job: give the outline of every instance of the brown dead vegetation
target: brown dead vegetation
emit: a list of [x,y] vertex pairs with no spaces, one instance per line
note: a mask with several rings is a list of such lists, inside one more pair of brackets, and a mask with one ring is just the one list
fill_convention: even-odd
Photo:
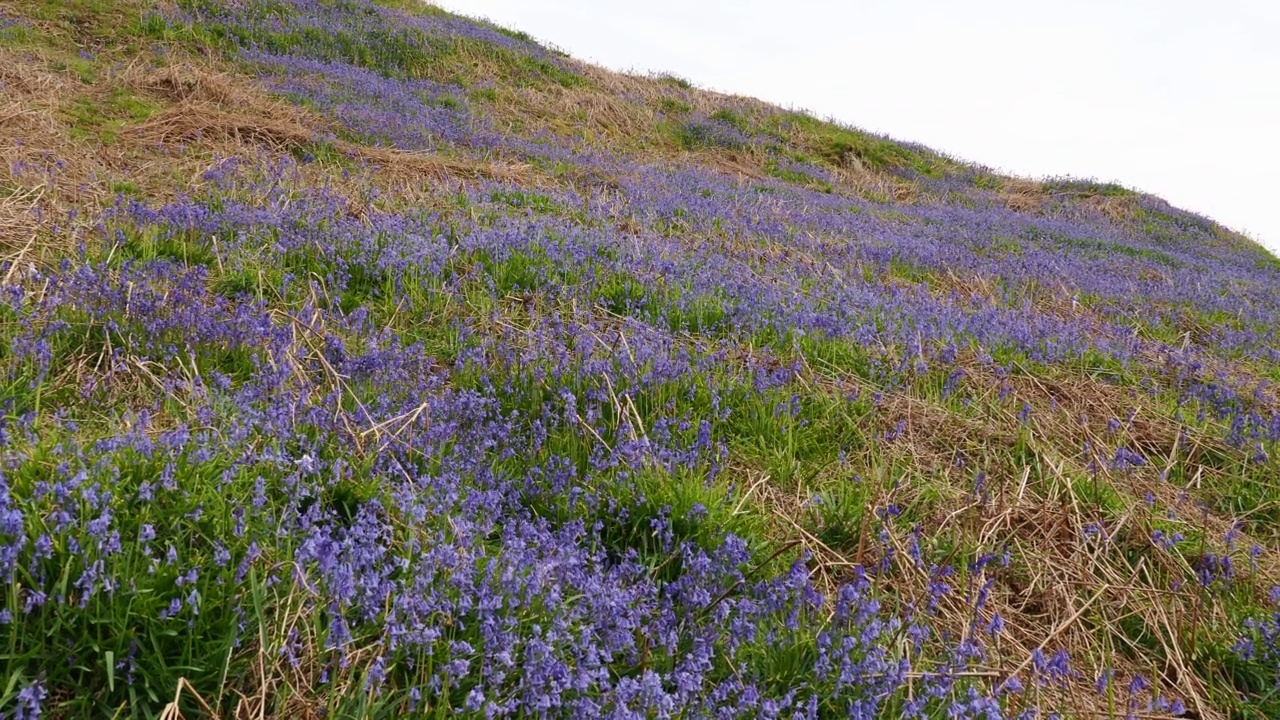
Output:
[[139,129],[139,137],[152,142],[230,141],[239,144],[254,144],[281,153],[307,148],[318,142],[327,143],[342,155],[376,164],[380,172],[392,176],[476,179],[482,178],[513,181],[530,181],[531,171],[527,165],[446,157],[438,154],[410,152],[353,143],[334,137],[325,120],[297,106],[270,97],[254,86],[225,73],[210,72],[194,65],[172,65],[161,70],[143,74],[135,80],[136,86],[173,102],[171,106],[149,118]]
[[685,88],[677,84],[668,76],[653,74],[620,73],[584,63],[574,62],[575,69],[590,81],[592,85],[615,97],[628,98],[631,104],[644,108],[649,117],[656,117],[655,109],[660,108],[664,100],[675,100],[688,106],[690,112],[707,115],[723,109],[730,109],[751,115],[777,112],[775,108],[755,98],[722,93],[699,88]]
[[1084,198],[1084,205],[1090,210],[1099,214],[1112,224],[1119,227],[1130,227],[1134,225],[1140,209],[1137,203],[1137,195],[1113,196],[1095,195]]
[[[1204,509],[1210,476],[1220,472],[1205,464],[1204,453],[1237,453],[1215,437],[1162,416],[1153,399],[1132,389],[1063,370],[999,376],[971,357],[959,359],[974,412],[961,413],[907,390],[885,389],[805,363],[801,382],[835,395],[878,392],[877,429],[894,437],[878,445],[877,456],[851,454],[847,462],[872,476],[883,467],[913,468],[891,484],[883,477],[863,511],[864,519],[891,505],[915,508],[924,538],[950,538],[967,552],[995,552],[1007,545],[1019,561],[1009,569],[991,565],[966,585],[971,593],[990,577],[995,580],[987,606],[975,617],[971,597],[953,594],[943,599],[936,622],[958,637],[998,613],[1008,628],[996,644],[990,669],[993,680],[1027,672],[1033,651],[1067,650],[1077,671],[1114,670],[1121,686],[1134,674],[1156,679],[1163,693],[1182,698],[1203,718],[1224,717],[1213,706],[1202,668],[1192,668],[1191,654],[1198,639],[1233,628],[1217,600],[1196,586],[1187,557],[1151,549],[1156,519],[1201,536],[1204,552],[1228,553],[1224,538],[1236,527],[1234,518]],[[856,552],[823,544],[804,524],[814,486],[801,483],[786,491],[751,467],[732,468],[754,503],[768,511],[777,542],[796,542],[808,552],[820,583],[832,588],[856,566],[874,563],[876,550],[865,537]],[[908,560],[906,533],[888,527],[895,571],[890,583],[901,602],[919,607],[928,596],[929,572]],[[1081,715],[1107,716],[1116,709],[1093,686],[1094,677],[1082,676],[1061,688],[1038,688]],[[1267,558],[1255,568],[1238,568],[1235,593],[1248,589],[1261,601],[1280,577],[1280,564]],[[1102,453],[1119,442],[1145,455],[1143,467],[1116,469]],[[985,498],[973,492],[975,469],[962,460],[982,457],[987,478]],[[1161,478],[1177,462],[1188,484],[1178,487]],[[1022,439],[1032,459],[1019,463],[1010,450]],[[1155,654],[1135,639],[1135,628],[1161,649]],[[1102,486],[1112,505],[1087,501]],[[1025,402],[1032,410],[1024,422],[1015,410]],[[1248,547],[1254,540],[1240,532],[1237,547]],[[966,555],[947,558],[943,565],[973,560]],[[1107,428],[1112,418],[1121,422],[1118,431]],[[919,496],[925,486],[931,489],[928,501]]]
[[1049,199],[1043,190],[1041,183],[1026,179],[1018,178],[1006,178],[1001,180],[998,196],[1007,206],[1017,212],[1031,212],[1039,209],[1048,203]]
[[[533,185],[543,181],[529,166],[520,163],[410,152],[355,144],[335,137],[324,119],[273,97],[208,60],[171,56],[161,68],[138,60],[87,83],[64,68],[53,51],[0,49],[0,82],[9,92],[0,105],[0,251],[0,262],[12,262],[11,273],[27,262],[39,264],[70,249],[94,212],[112,202],[118,187],[127,187],[154,203],[200,186],[202,173],[221,158],[286,156],[323,143],[365,169],[346,182],[353,197],[363,194],[353,183],[394,188],[401,194],[437,190],[440,183],[466,183],[487,178]],[[70,107],[107,108],[114,92],[145,99],[155,109],[143,120],[125,123],[112,142],[76,137]],[[332,168],[307,166],[303,172],[338,179]]]
[[[565,136],[585,135],[589,140],[599,139],[614,147],[623,147],[654,162],[692,163],[743,181],[762,181],[768,179],[768,156],[758,148],[733,149],[705,148],[690,152],[680,149],[662,129],[664,103],[685,109],[680,114],[708,116],[725,109],[750,119],[761,120],[777,115],[778,110],[756,99],[680,86],[661,76],[617,73],[589,64],[573,62],[574,69],[588,81],[585,86],[542,85],[504,90],[489,109],[494,120],[512,132],[546,131]],[[879,202],[907,202],[918,198],[920,191],[913,183],[866,168],[851,155],[845,163],[825,167],[836,177],[832,192]],[[794,138],[801,147],[805,145],[803,134]]]
[[7,48],[0,48],[0,86],[6,89],[6,97],[0,104],[0,161],[3,165],[0,177],[0,253],[0,262],[12,262],[15,268],[23,262],[42,256],[43,245],[50,240],[39,237],[38,228],[43,218],[65,217],[69,208],[92,204],[104,191],[93,182],[94,177],[107,174],[110,159],[74,146],[64,125],[55,116],[59,100],[74,92],[72,80]]
[[[1027,178],[1013,177],[999,177],[996,197],[1006,206],[1017,213],[1046,214],[1060,206],[1060,196],[1048,190],[1043,182]],[[1140,212],[1137,195],[1085,194],[1072,194],[1073,200],[1087,212],[1096,214],[1099,218],[1117,227],[1135,229]]]

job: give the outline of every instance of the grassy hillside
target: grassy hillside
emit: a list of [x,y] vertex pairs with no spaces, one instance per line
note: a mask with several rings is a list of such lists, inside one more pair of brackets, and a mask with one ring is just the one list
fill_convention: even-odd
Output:
[[413,3],[358,0],[0,0],[0,569],[7,584],[0,616],[0,711],[7,717],[995,717],[1276,718],[1280,700],[1280,261],[1237,233],[1126,187],[1080,180],[1008,178],[930,150],[752,100],[707,92],[676,76],[624,76],[580,63],[513,31]]

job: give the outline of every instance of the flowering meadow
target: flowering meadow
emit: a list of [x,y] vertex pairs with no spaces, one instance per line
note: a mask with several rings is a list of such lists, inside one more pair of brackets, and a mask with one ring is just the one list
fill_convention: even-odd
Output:
[[931,150],[748,99],[712,93],[674,75],[621,75],[581,63],[518,32],[415,3],[356,0],[1,0],[0,13],[0,415],[0,711],[4,717],[1215,718],[1276,718],[1280,697],[1280,261],[1240,234],[1126,187],[1082,179],[1014,179]]

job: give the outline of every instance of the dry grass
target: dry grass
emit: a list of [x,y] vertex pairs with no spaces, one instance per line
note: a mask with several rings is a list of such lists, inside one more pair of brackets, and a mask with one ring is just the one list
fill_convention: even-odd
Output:
[[629,101],[617,95],[602,93],[592,88],[575,87],[567,88],[556,85],[544,88],[524,87],[504,88],[499,104],[495,104],[496,119],[510,128],[544,128],[563,135],[583,133],[611,142],[627,142],[642,138],[651,133],[657,121],[656,113],[644,105]]
[[1119,227],[1132,227],[1136,221],[1140,208],[1137,202],[1137,196],[1130,195],[1122,196],[1113,196],[1095,195],[1084,199],[1084,206],[1104,217],[1109,223]]
[[776,112],[775,108],[755,98],[722,93],[699,88],[685,88],[672,83],[670,79],[660,75],[620,73],[592,65],[575,61],[575,69],[587,78],[591,84],[611,96],[625,98],[632,104],[646,109],[650,117],[656,117],[654,109],[660,107],[664,100],[674,100],[687,104],[693,113],[709,115],[718,110],[729,109],[749,115],[764,115]]
[[[937,623],[957,637],[999,612],[1008,629],[995,645],[989,671],[998,678],[1026,671],[1032,651],[1067,649],[1076,669],[1095,673],[1110,667],[1122,688],[1134,674],[1154,679],[1165,696],[1181,697],[1202,718],[1225,717],[1213,704],[1200,667],[1193,669],[1190,657],[1197,641],[1232,629],[1219,599],[1197,588],[1188,556],[1151,550],[1151,536],[1156,518],[1167,525],[1166,509],[1176,510],[1180,528],[1203,536],[1202,551],[1229,553],[1224,540],[1236,519],[1203,509],[1198,484],[1217,471],[1203,463],[1203,452],[1232,453],[1218,438],[1173,422],[1143,393],[1065,371],[998,377],[974,358],[960,358],[975,412],[963,414],[908,391],[882,388],[807,365],[801,381],[828,393],[879,392],[882,399],[876,417],[880,434],[894,429],[895,438],[847,461],[876,487],[863,512],[864,518],[892,504],[914,508],[924,538],[948,538],[968,552],[994,552],[1007,545],[1018,562],[1010,568],[990,566],[972,580],[971,589],[994,577],[990,600],[977,617],[963,592],[942,599]],[[796,542],[809,552],[820,583],[832,588],[856,566],[875,562],[876,549],[864,539],[856,551],[828,547],[804,526],[809,497],[826,481],[820,476],[786,491],[752,468],[735,468],[752,504],[769,512],[772,537],[778,542]],[[920,606],[928,596],[929,574],[908,560],[907,536],[890,526],[890,543],[895,553],[892,593],[905,605]],[[1037,688],[1080,715],[1109,716],[1118,709],[1095,690],[1092,676],[1080,676],[1063,688]],[[1087,440],[1093,448],[1108,447],[1107,421],[1122,419],[1123,442],[1149,459],[1145,467],[1116,471],[1096,449],[1092,459],[1079,452]],[[1280,564],[1265,560],[1255,569],[1237,567],[1236,591],[1249,590],[1261,601],[1267,588],[1280,581]],[[956,458],[984,458],[989,496],[980,499],[972,490],[974,469],[957,465]],[[1176,461],[1194,481],[1184,491],[1159,477]],[[1085,500],[1100,485],[1123,504],[1102,506]],[[891,483],[876,474],[884,467],[911,467],[911,474]],[[1034,461],[1022,465],[1009,450],[1023,437]],[[1156,654],[1133,639],[1136,626],[1161,649]],[[1014,410],[1025,402],[1033,408],[1025,425]],[[1236,547],[1248,547],[1254,540],[1243,532]],[[943,565],[972,559],[966,556],[945,558]],[[1002,385],[1010,389],[1005,403],[997,399]],[[1149,493],[1155,499],[1151,507],[1140,499]],[[1090,459],[1098,463],[1095,475],[1087,467]]]
[[[760,181],[769,178],[766,166],[770,158],[760,148],[752,147],[737,150],[706,148],[690,152],[680,149],[662,126],[664,102],[685,107],[690,115],[707,116],[725,109],[759,122],[777,115],[778,110],[756,99],[679,86],[660,76],[618,73],[573,60],[573,68],[587,80],[587,85],[567,88],[555,85],[503,89],[489,110],[495,122],[509,131],[527,133],[545,130],[562,136],[584,136],[588,141],[628,149],[637,156],[658,163],[686,163],[707,168],[742,181]],[[826,167],[835,176],[834,192],[877,201],[907,202],[919,198],[919,190],[914,184],[888,174],[870,170],[851,157],[844,165]],[[802,132],[795,139],[800,146],[807,146]]]
[[[1014,212],[1033,214],[1042,214],[1050,212],[1059,205],[1062,194],[1053,192],[1041,181],[1018,177],[1000,177],[996,197]],[[1071,194],[1072,199],[1082,208],[1097,215],[1101,220],[1121,228],[1138,229],[1137,221],[1140,211],[1137,195],[1109,195],[1081,192]]]
[[0,160],[3,164],[0,179],[0,261],[15,264],[45,256],[47,244],[58,243],[58,250],[67,250],[70,233],[64,231],[58,239],[38,232],[42,219],[65,218],[69,209],[96,204],[105,191],[93,178],[107,174],[110,160],[76,144],[69,136],[65,125],[55,117],[61,99],[76,91],[73,80],[49,69],[46,63],[34,62],[7,48],[0,48],[0,86],[6,89],[6,98],[0,102]]
[[[437,190],[440,183],[493,179],[533,185],[542,179],[526,164],[494,160],[488,161],[365,146],[334,138],[325,119],[273,98],[249,82],[221,69],[212,61],[171,57],[167,66],[155,68],[139,60],[96,79],[92,86],[58,65],[56,52],[0,49],[0,84],[10,91],[0,104],[0,262],[12,263],[10,274],[25,262],[43,263],[74,248],[79,232],[93,220],[94,211],[114,202],[116,181],[124,182],[139,195],[158,202],[200,185],[202,173],[221,158],[283,156],[313,147],[322,141],[368,171],[355,174],[360,183],[388,186],[407,193],[415,189]],[[114,92],[143,99],[155,108],[143,121],[124,121],[113,142],[76,135],[74,107],[107,108]],[[306,172],[338,180],[333,168],[307,167]]]
[[361,145],[336,138],[324,119],[299,107],[271,97],[253,85],[229,74],[209,71],[195,65],[172,65],[162,70],[142,74],[134,80],[135,86],[170,101],[172,105],[153,116],[139,128],[139,137],[147,141],[160,143],[221,142],[256,145],[283,154],[310,147],[323,141],[343,155],[376,164],[380,173],[393,178],[448,178],[529,181],[532,175],[529,166],[515,163],[489,162]]
[[254,91],[224,73],[212,72],[188,65],[171,65],[163,69],[139,72],[129,79],[131,85],[153,96],[166,100],[170,105],[153,115],[138,128],[138,138],[144,142],[173,144],[192,141],[245,143],[258,145],[282,153],[312,142],[318,132],[302,110]]
[[1007,206],[1017,212],[1032,212],[1040,209],[1049,203],[1049,197],[1044,191],[1041,183],[1027,179],[1019,178],[1003,178],[1001,182],[997,195]]

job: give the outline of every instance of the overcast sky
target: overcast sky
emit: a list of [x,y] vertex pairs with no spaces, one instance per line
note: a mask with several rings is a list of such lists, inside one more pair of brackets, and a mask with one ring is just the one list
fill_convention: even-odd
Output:
[[911,141],[1004,171],[1031,177],[1070,175],[1116,182],[1157,195],[1244,232],[1280,254],[1280,0],[1070,0],[845,0],[440,0],[444,8],[522,30],[577,57],[612,69],[674,72],[705,88],[757,97]]

